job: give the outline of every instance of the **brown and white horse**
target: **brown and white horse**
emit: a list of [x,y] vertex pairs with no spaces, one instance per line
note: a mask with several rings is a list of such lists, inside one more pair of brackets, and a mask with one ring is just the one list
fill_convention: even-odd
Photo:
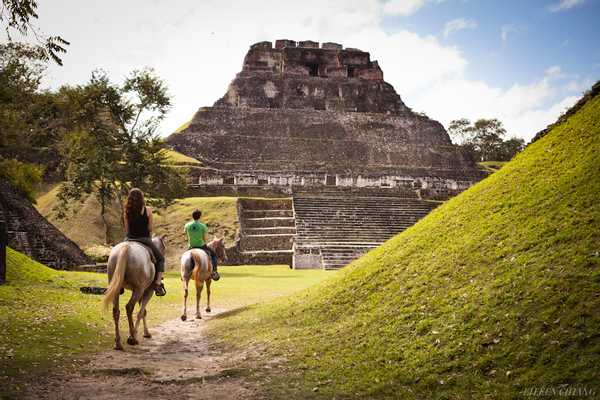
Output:
[[[154,292],[154,286],[155,268],[151,260],[150,250],[141,244],[134,241],[126,241],[115,246],[110,253],[107,266],[109,285],[104,295],[103,304],[106,310],[112,302],[113,308],[113,316],[115,327],[115,350],[123,350],[120,339],[119,322],[120,313],[119,304],[119,299],[122,289],[132,290],[132,295],[125,307],[129,325],[129,337],[126,342],[131,345],[138,345],[136,336],[140,321],[143,320],[144,338],[151,338],[147,326],[146,317],[147,313],[146,306]],[[164,242],[165,236],[156,236],[151,239],[164,256],[166,248]],[[133,311],[136,303],[141,305],[134,325],[133,319]]]
[[[184,295],[184,299],[183,312],[181,316],[182,321],[187,320],[187,307],[188,287],[190,278],[194,278],[196,289],[196,318],[201,320],[200,305],[200,299],[204,284],[206,282],[207,292],[207,305],[206,312],[211,312],[210,301],[211,289],[211,277],[213,268],[210,256],[203,249],[190,249],[183,253],[181,260],[181,278],[183,283]],[[215,238],[208,245],[216,254],[218,259],[222,260],[226,259],[225,247],[223,238],[219,239]]]

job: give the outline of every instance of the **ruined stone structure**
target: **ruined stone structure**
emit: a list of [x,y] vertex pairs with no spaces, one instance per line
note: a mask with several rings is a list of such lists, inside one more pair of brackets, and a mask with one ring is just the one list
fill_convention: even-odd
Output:
[[166,143],[177,151],[200,160],[203,166],[192,168],[189,178],[191,195],[296,196],[302,193],[317,194],[326,189],[334,189],[356,197],[389,196],[444,200],[462,191],[485,176],[475,165],[471,158],[451,142],[442,124],[410,111],[389,83],[385,82],[381,68],[366,52],[332,43],[320,44],[310,41],[277,40],[274,45],[270,42],[260,42],[251,46],[244,60],[242,71],[235,77],[224,96],[211,107],[200,108],[186,129],[169,137]]
[[295,195],[293,199],[296,223],[295,252],[293,256],[293,267],[299,269],[320,266],[326,269],[339,269],[368,251],[380,245],[386,240],[408,228],[431,211],[438,203],[411,198],[390,196],[378,197],[357,196],[339,191],[326,190],[318,194],[308,193]]
[[75,243],[70,240],[40,214],[27,199],[4,178],[0,178],[0,221],[4,221],[8,242],[8,246],[25,254],[36,261],[56,269],[70,269],[78,265],[92,264],[92,262]]

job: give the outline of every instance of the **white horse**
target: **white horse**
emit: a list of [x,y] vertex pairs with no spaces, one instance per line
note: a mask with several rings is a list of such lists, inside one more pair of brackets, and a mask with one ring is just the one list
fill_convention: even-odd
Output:
[[[187,317],[187,306],[188,288],[190,277],[194,278],[196,289],[196,318],[201,320],[200,306],[200,299],[204,283],[206,283],[207,291],[207,305],[206,312],[211,312],[210,302],[211,286],[211,277],[213,268],[210,256],[203,249],[192,249],[184,252],[181,258],[181,278],[183,283],[184,297],[183,313],[181,316],[182,321],[186,321]],[[215,238],[207,245],[216,253],[218,260],[225,260],[226,256],[225,247],[223,238],[219,239]]]
[[[154,292],[155,268],[151,256],[151,251],[140,243],[133,241],[126,241],[115,246],[110,253],[107,267],[109,284],[102,301],[106,310],[112,302],[113,308],[113,316],[115,327],[115,350],[123,350],[120,339],[119,322],[120,313],[119,304],[119,297],[123,289],[132,290],[132,295],[126,306],[130,334],[126,342],[130,345],[138,345],[136,336],[140,321],[143,320],[144,338],[151,338],[147,326],[146,317],[147,313],[146,306]],[[154,236],[152,240],[163,255],[166,249],[163,236]],[[133,311],[136,303],[140,303],[140,307],[135,324],[133,322]]]

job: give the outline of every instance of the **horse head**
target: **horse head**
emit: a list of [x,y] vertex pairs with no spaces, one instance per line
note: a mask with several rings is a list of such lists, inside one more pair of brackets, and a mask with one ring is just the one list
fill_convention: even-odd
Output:
[[219,261],[223,262],[227,258],[224,241],[224,238],[220,238],[220,239],[215,237],[211,242],[209,245],[212,248],[216,255],[219,260]]

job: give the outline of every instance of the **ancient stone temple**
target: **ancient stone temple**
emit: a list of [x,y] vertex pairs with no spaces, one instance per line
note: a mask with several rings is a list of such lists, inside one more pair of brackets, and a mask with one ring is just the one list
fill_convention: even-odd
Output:
[[[253,44],[245,57],[242,69],[231,83],[225,95],[212,106],[200,108],[186,129],[169,137],[168,145],[178,151],[201,161],[202,166],[191,170],[189,181],[192,192],[200,195],[225,194],[272,197],[293,196],[295,201],[302,197],[411,199],[417,201],[446,199],[464,190],[484,176],[468,155],[452,143],[442,124],[408,109],[390,83],[385,82],[382,70],[367,52],[333,43],[319,43],[308,41],[277,40],[274,46],[270,41]],[[376,237],[369,246],[375,245],[396,232],[394,228]],[[314,252],[315,245],[308,245],[315,259],[322,256],[321,252]],[[305,209],[315,210],[313,206],[305,203]],[[360,201],[351,207],[361,208]],[[319,224],[313,218],[309,225]],[[419,218],[422,212],[410,218]]]
[[8,180],[0,177],[0,228],[6,236],[8,246],[25,254],[39,262],[55,269],[70,269],[77,266],[93,263],[75,243],[70,240],[40,214],[24,195],[17,190]]

